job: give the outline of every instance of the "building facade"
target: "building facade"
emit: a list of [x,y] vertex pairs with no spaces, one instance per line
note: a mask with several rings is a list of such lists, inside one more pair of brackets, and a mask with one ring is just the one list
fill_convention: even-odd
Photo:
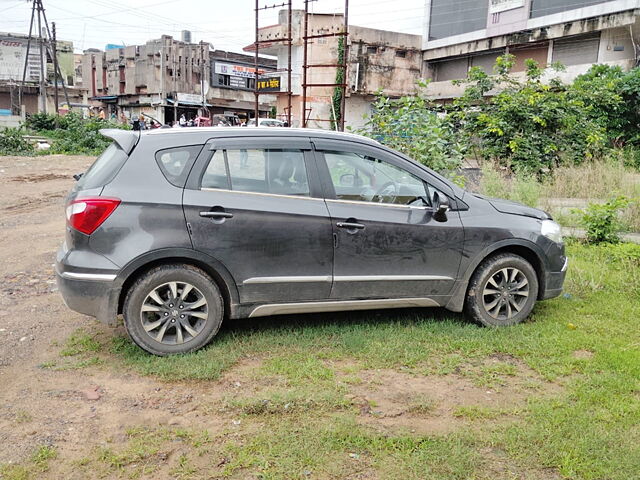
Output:
[[[378,90],[391,97],[397,97],[415,92],[415,83],[421,76],[421,36],[361,27],[350,25],[347,40],[348,48],[345,109],[345,125],[354,128],[362,126],[364,122],[363,116],[371,112],[371,106]],[[288,97],[287,93],[288,44],[277,40],[287,38],[288,30],[287,23],[288,11],[284,10],[279,13],[279,24],[259,29],[260,53],[277,56],[277,76],[281,86],[277,101],[277,116],[284,121],[287,117]],[[300,126],[302,118],[302,90],[304,59],[304,11],[294,10],[292,14],[292,127]],[[331,128],[333,87],[320,87],[308,87],[306,103],[307,126],[313,128]],[[340,44],[339,36],[324,38],[316,38],[309,41],[307,53],[307,65],[334,65],[338,63]],[[344,19],[342,15],[326,14],[310,14],[308,22],[308,36],[332,33],[343,32]],[[307,84],[336,84],[337,67],[307,67]],[[255,43],[245,48],[246,51],[255,51]]]
[[[53,59],[45,52],[43,58],[45,69],[45,87],[44,95],[40,96],[40,79],[41,75],[40,56],[40,49],[37,41],[32,39],[29,46],[29,56],[25,73],[24,71],[27,52],[28,36],[22,34],[0,33],[0,118],[0,125],[6,125],[17,124],[25,114],[31,114],[43,110],[52,113],[59,109],[64,112],[69,109],[65,99],[61,80],[64,79],[71,106],[83,105],[86,100],[85,92],[78,83],[74,66],[73,42],[57,40],[56,51],[56,57],[62,77],[58,77],[58,107],[54,101],[54,74]],[[25,74],[25,83],[22,87],[22,102],[19,97],[19,90],[22,83],[23,71]]]
[[470,68],[475,66],[491,73],[497,57],[509,53],[515,56],[514,73],[523,75],[526,59],[531,58],[544,67],[556,62],[564,64],[567,70],[558,75],[563,81],[570,81],[587,70],[595,63],[618,65],[625,69],[636,66],[640,57],[640,0],[480,0],[473,2],[466,0],[426,0],[425,23],[423,41],[423,75],[432,81],[427,92],[434,97],[445,100],[460,95],[464,87],[455,85],[453,81],[465,78]]
[[[83,84],[88,90],[93,107],[104,109],[107,115],[127,122],[141,113],[161,123],[171,124],[183,115],[188,119],[228,111],[251,110],[254,106],[249,104],[254,98],[246,84],[220,85],[214,72],[217,65],[224,60],[235,65],[248,65],[248,57],[244,55],[212,50],[210,44],[202,42],[197,44],[175,39],[164,34],[160,39],[150,40],[144,45],[121,47],[115,45],[105,51],[91,49],[84,52],[82,66]],[[264,99],[259,108],[265,115],[271,108],[276,98]]]

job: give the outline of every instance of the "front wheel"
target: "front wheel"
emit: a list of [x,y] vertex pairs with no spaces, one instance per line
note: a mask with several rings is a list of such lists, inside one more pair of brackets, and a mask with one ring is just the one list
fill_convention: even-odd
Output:
[[218,331],[223,319],[223,302],[218,288],[212,279],[201,270],[188,265],[164,265],[151,270],[138,279],[132,286],[126,297],[123,310],[125,327],[131,339],[140,347],[150,353],[161,356],[191,352],[208,344]]
[[495,327],[515,325],[526,319],[533,309],[537,298],[539,286],[537,275],[530,263],[518,255],[505,253],[491,257],[482,262],[472,276],[469,285],[465,305],[465,311],[470,318],[483,325]]

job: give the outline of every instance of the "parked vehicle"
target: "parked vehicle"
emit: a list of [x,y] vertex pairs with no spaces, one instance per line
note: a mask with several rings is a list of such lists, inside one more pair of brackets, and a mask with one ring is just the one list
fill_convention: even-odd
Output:
[[469,193],[422,165],[370,139],[343,133],[297,129],[253,129],[228,127],[147,131],[102,130],[113,142],[78,181],[68,196],[66,238],[57,256],[56,270],[59,289],[69,308],[113,324],[120,313],[131,339],[146,351],[159,355],[189,352],[203,347],[216,335],[223,319],[304,313],[408,307],[442,307],[455,312],[465,311],[470,318],[488,327],[514,325],[528,317],[537,301],[560,295],[568,263],[558,224],[542,211],[511,202]]
[[[285,127],[285,122],[276,119],[266,118],[258,118],[258,127]],[[247,126],[252,127],[250,126],[256,127],[256,121],[254,117],[247,122]]]

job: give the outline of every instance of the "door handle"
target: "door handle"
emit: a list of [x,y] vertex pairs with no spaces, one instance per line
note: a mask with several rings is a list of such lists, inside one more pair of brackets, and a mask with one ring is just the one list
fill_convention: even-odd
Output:
[[200,217],[211,218],[218,218],[216,219],[225,218],[233,218],[233,214],[228,212],[212,211],[201,211],[199,214]]
[[337,227],[347,229],[364,229],[365,225],[359,223],[347,222],[337,222]]

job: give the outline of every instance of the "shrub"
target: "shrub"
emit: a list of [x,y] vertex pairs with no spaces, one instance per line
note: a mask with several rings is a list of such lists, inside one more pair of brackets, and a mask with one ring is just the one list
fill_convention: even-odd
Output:
[[368,117],[364,128],[355,130],[355,132],[374,139],[409,156],[419,162],[443,174],[450,174],[462,164],[462,154],[460,146],[449,120],[438,115],[437,107],[428,100],[419,95],[392,99],[379,94],[373,108],[374,112]]
[[22,155],[34,153],[34,146],[26,140],[23,137],[24,132],[22,128],[6,128],[0,132],[0,155]]
[[629,206],[631,202],[627,197],[621,196],[617,196],[602,204],[590,203],[587,208],[579,212],[581,215],[581,223],[587,230],[586,236],[589,243],[597,244],[600,243],[618,243],[620,240],[620,234],[623,230],[624,226],[620,220],[620,212]]

